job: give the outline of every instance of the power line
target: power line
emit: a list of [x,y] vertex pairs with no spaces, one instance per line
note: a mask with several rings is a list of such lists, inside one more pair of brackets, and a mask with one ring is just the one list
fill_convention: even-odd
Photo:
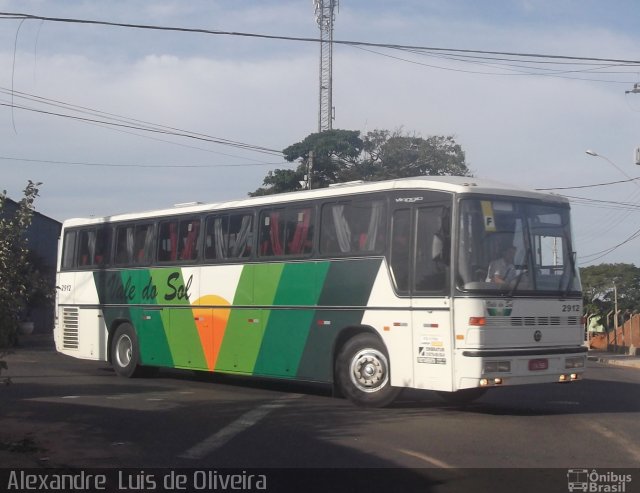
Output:
[[256,152],[280,156],[282,153],[276,150],[244,143],[198,134],[175,130],[136,125],[76,116],[33,108],[5,102],[0,102],[0,106],[3,106],[47,115],[60,117],[88,123],[97,123],[122,128],[139,130],[148,132],[187,138],[229,146]]
[[74,166],[101,167],[126,168],[182,168],[186,169],[201,168],[242,167],[257,166],[292,165],[292,163],[285,162],[263,163],[247,163],[225,164],[192,165],[188,164],[184,165],[166,164],[127,164],[105,163],[99,163],[51,160],[24,158],[9,156],[0,156],[0,160],[7,161],[16,161],[35,164],[48,164]]
[[[140,123],[142,124],[160,128],[175,129],[175,128],[111,113],[100,110],[40,96],[6,88],[0,87],[0,92],[15,97],[29,101],[60,108],[66,109],[77,112],[81,114],[87,114],[112,118],[116,121]],[[233,158],[246,160],[264,164],[264,161],[257,160],[249,157],[226,153],[209,149],[154,137],[112,127],[108,125],[96,122],[83,122],[86,123],[108,129],[112,131],[133,135],[137,137],[170,144]],[[219,140],[233,142],[227,139],[222,138],[218,138]]]
[[[204,137],[204,140],[224,145],[228,145],[258,152],[264,152],[277,155],[281,155],[281,151],[251,144],[244,143],[228,139],[190,131],[147,121],[123,116],[88,107],[77,105],[24,92],[9,89],[0,86],[0,92],[12,96],[12,100],[11,104],[13,105],[13,97],[17,97],[26,100],[72,111],[82,114],[86,114],[128,124],[135,129],[149,131],[156,129],[162,130],[160,133],[185,137],[193,136]],[[74,118],[69,115],[50,113],[56,116],[65,116],[70,118]],[[94,121],[91,123],[101,123],[109,125],[112,122]],[[19,109],[28,109],[26,106]],[[233,158],[238,156],[229,155]],[[32,109],[34,112],[39,110]]]
[[[590,259],[580,263],[582,265],[598,260],[611,253],[620,247],[639,237],[640,237],[640,228],[631,235],[628,238],[614,246],[602,251],[591,254],[583,256]],[[596,258],[589,258],[594,256]]]
[[[166,31],[225,36],[233,36],[286,41],[321,43],[321,39],[316,38],[273,35],[259,33],[213,30],[197,28],[188,28],[171,26],[103,21],[88,19],[51,17],[20,13],[0,12],[0,19],[21,20],[39,20],[52,22],[97,25],[135,29]],[[400,50],[415,50],[465,54],[476,54],[557,60],[570,61],[582,61],[633,64],[640,64],[640,60],[587,57],[530,53],[480,50],[447,48],[410,45],[406,45],[345,40],[332,40],[333,44],[353,46],[360,46],[395,49]]]
[[[517,60],[521,63],[530,64],[526,66],[493,62],[497,60],[507,60],[490,57],[471,57],[464,55],[449,55],[442,53],[433,53],[429,51],[413,50],[400,50],[423,56],[442,59],[487,67],[501,71],[473,70],[431,64],[409,59],[354,45],[353,47],[373,54],[416,65],[442,70],[480,75],[503,76],[531,76],[546,77],[593,82],[627,84],[631,81],[612,80],[572,76],[563,74],[589,73],[598,75],[613,73],[631,75],[635,81],[638,73],[634,71],[622,72],[594,72],[597,70],[617,66],[621,64],[597,66],[586,64],[592,68],[579,70],[556,70],[536,66],[543,63],[561,63],[565,65],[572,65],[576,63],[564,62],[553,62],[522,60]],[[531,72],[535,69],[539,72]]]
[[565,187],[543,188],[536,188],[535,191],[545,191],[562,190],[575,189],[590,188],[618,184],[631,182],[636,180],[640,180],[640,176],[635,178],[631,178],[626,180],[622,180],[595,184],[575,186]]
[[607,206],[610,208],[615,208],[627,210],[640,210],[640,204],[636,203],[604,200],[589,198],[579,197],[567,195],[560,195],[574,201],[576,201],[584,205],[590,205]]

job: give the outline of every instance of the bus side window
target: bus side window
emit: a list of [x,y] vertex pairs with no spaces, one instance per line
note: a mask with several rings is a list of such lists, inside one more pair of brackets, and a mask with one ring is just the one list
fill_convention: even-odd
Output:
[[251,254],[251,245],[253,234],[253,215],[248,213],[235,213],[219,216],[214,216],[207,218],[206,224],[205,243],[205,258],[221,260],[227,259],[248,258]]
[[351,211],[352,209],[351,202],[346,203],[332,204],[325,204],[322,209],[321,236],[321,253],[325,254],[340,255],[350,254],[355,249],[353,243],[358,240],[353,230],[353,221]]
[[415,291],[440,292],[444,290],[448,276],[449,268],[450,233],[449,235],[448,209],[441,207],[427,207],[418,209],[416,232],[415,273]]
[[61,263],[61,269],[65,270],[74,268],[75,248],[77,232],[75,231],[66,231],[64,236],[63,245],[63,249]]
[[86,230],[81,230],[78,235],[77,258],[77,267],[86,267],[92,265],[92,253],[95,246],[95,230],[91,229]]
[[188,261],[197,259],[199,254],[200,220],[198,219],[190,219],[188,220],[182,220],[180,224],[179,246],[180,248],[179,259]]
[[273,210],[261,212],[260,235],[260,256],[282,256],[284,252],[283,240],[282,235],[285,229],[283,210]]
[[352,223],[358,232],[357,237],[358,242],[356,249],[361,252],[369,252],[380,251],[382,245],[384,240],[384,202],[380,200],[355,203],[352,208],[353,214]]
[[108,256],[109,254],[110,230],[106,227],[95,228],[82,230],[78,232],[77,259],[77,267],[89,267],[104,266],[109,260]]
[[93,260],[94,265],[100,266],[104,266],[110,263],[111,237],[111,230],[107,227],[99,227],[97,230],[96,242]]
[[313,243],[313,211],[312,207],[302,208],[292,208],[286,209],[279,209],[269,210],[261,212],[260,233],[260,256],[299,256],[308,254],[312,251]]
[[129,225],[130,226],[120,226],[116,228],[116,241],[115,248],[114,263],[118,265],[126,265],[131,263],[133,244],[133,226]]
[[398,292],[405,293],[409,291],[410,239],[410,209],[403,209],[394,211],[392,226],[390,265],[396,287]]
[[[340,252],[340,249],[337,236],[336,226],[336,222],[334,219],[334,208],[339,206],[335,204],[324,204],[321,210],[320,239],[320,252],[323,254],[331,254]],[[344,208],[343,204],[341,207]]]
[[311,207],[299,210],[294,210],[292,216],[287,224],[288,233],[287,254],[297,255],[310,253],[313,245],[312,241],[313,235],[312,212]]
[[320,238],[320,249],[322,254],[342,255],[359,254],[369,254],[375,252],[381,252],[384,244],[385,230],[385,221],[384,217],[385,205],[384,200],[360,200],[356,201],[326,204],[322,208]]
[[133,250],[134,255],[133,262],[135,264],[142,265],[146,265],[150,263],[152,255],[153,235],[153,224],[137,224],[135,227],[135,232]]
[[161,262],[174,261],[177,259],[178,243],[177,221],[166,221],[161,223],[159,227],[158,246],[157,259]]

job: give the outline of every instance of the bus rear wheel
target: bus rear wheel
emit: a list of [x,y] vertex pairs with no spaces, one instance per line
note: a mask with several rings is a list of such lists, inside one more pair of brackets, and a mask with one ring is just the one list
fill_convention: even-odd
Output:
[[401,389],[390,386],[390,378],[389,359],[385,347],[378,337],[372,334],[365,333],[353,337],[347,341],[340,351],[336,361],[335,373],[338,385],[344,396],[357,405],[365,407],[383,407],[390,404],[398,395]]
[[123,323],[117,328],[112,340],[111,349],[111,363],[116,373],[120,376],[130,378],[140,376],[142,368],[139,364],[139,347],[137,337],[133,328],[130,323]]

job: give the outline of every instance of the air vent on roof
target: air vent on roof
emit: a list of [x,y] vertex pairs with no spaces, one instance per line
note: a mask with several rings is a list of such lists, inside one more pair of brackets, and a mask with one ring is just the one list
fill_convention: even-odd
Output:
[[329,187],[336,187],[353,185],[365,183],[364,182],[363,180],[353,180],[355,181],[351,181],[338,183],[329,184]]
[[193,202],[189,202],[181,203],[174,204],[174,207],[178,208],[183,207],[188,207],[192,206],[201,205],[204,203],[202,202],[197,201]]

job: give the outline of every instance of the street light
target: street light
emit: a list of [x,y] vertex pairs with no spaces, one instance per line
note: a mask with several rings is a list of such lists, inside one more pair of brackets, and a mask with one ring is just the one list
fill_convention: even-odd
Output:
[[633,178],[630,176],[614,162],[608,158],[588,148],[585,152],[589,155],[594,157],[598,157],[606,161],[614,167],[622,174],[627,178],[635,185],[640,188],[640,184],[637,183],[635,178]]
[[625,94],[633,93],[635,94],[640,93],[640,83],[635,83],[633,87],[633,89],[625,91]]

